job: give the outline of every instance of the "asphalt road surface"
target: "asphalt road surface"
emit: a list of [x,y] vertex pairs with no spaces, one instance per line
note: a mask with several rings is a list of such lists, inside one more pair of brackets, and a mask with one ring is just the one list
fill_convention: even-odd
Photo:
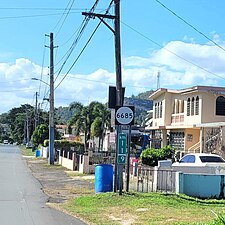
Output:
[[51,208],[46,205],[47,197],[42,191],[40,183],[32,176],[31,172],[27,166],[25,160],[23,160],[20,152],[17,146],[0,144],[0,224],[3,225],[83,225],[86,224],[74,218],[64,214],[56,210]]

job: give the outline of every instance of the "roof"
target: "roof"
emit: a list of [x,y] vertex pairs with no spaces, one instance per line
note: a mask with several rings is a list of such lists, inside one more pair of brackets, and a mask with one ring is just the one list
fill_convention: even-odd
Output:
[[161,95],[167,92],[169,93],[178,94],[188,94],[194,92],[210,92],[218,94],[224,94],[225,96],[225,88],[223,87],[205,86],[194,86],[192,87],[186,88],[184,89],[174,90],[163,88],[158,89],[149,96],[149,98],[153,100],[157,98]]

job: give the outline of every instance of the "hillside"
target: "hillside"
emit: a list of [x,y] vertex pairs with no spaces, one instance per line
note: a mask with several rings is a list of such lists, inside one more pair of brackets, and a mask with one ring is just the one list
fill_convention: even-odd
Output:
[[[140,93],[140,94],[136,96],[126,97],[124,99],[124,105],[136,106],[135,107],[135,123],[139,125],[141,125],[144,120],[147,113],[147,111],[151,110],[153,107],[153,102],[150,100],[148,100],[149,95],[153,92],[151,91],[146,91],[148,92]],[[72,112],[69,111],[69,107],[58,107],[55,113],[60,123],[67,123],[67,122],[72,115]]]
[[124,101],[124,105],[136,106],[135,107],[135,123],[139,125],[142,125],[144,121],[148,111],[153,109],[153,102],[152,100],[148,100],[148,98],[152,92],[153,91],[147,91],[149,92],[140,93],[139,95],[130,97],[129,98],[125,97]]

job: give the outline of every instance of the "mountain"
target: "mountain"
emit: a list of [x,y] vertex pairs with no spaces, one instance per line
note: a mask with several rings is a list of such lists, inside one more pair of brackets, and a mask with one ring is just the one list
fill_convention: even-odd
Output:
[[153,101],[148,99],[148,98],[153,91],[146,91],[148,92],[140,93],[140,94],[136,96],[126,97],[124,99],[124,105],[131,106],[135,106],[135,124],[140,125],[142,125],[145,120],[146,114],[147,116],[147,111],[152,110],[153,108]]

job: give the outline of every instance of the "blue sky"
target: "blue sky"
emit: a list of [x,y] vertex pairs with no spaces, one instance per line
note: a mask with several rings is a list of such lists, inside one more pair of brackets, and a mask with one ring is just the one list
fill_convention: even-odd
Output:
[[[33,76],[48,83],[49,49],[44,45],[49,45],[49,39],[45,34],[54,33],[55,55],[55,86],[59,86],[55,89],[55,107],[68,106],[71,102],[76,101],[87,104],[94,100],[106,102],[108,97],[108,85],[115,85],[114,37],[112,32],[102,23],[98,29],[85,50],[70,71],[69,70],[99,22],[97,18],[89,21],[81,37],[60,73],[60,69],[84,19],[82,12],[90,9],[95,1],[91,0],[77,1],[79,0],[53,1],[8,0],[1,3],[0,12],[0,25],[1,29],[0,46],[0,113],[6,112],[13,108],[27,103],[34,106],[35,92],[39,92],[38,101],[42,103],[42,99],[48,95],[48,87],[42,82],[30,80]],[[126,96],[135,95],[141,92],[157,88],[157,73],[160,72],[160,87],[172,89],[184,88],[196,85],[224,86],[225,72],[225,49],[225,33],[224,29],[225,19],[224,14],[225,2],[221,0],[148,0],[135,1],[129,0],[121,0],[121,39],[122,61],[122,74],[123,84],[126,88]],[[111,0],[99,0],[95,13],[104,13]],[[44,101],[42,108],[48,110],[48,105]],[[182,21],[178,16],[189,23],[195,30]],[[109,25],[114,26],[112,21],[106,20]],[[216,42],[219,47],[208,40]],[[177,16],[171,13],[168,9],[174,12]],[[62,80],[66,73],[68,74],[62,82]],[[109,11],[113,15],[113,8]]]

